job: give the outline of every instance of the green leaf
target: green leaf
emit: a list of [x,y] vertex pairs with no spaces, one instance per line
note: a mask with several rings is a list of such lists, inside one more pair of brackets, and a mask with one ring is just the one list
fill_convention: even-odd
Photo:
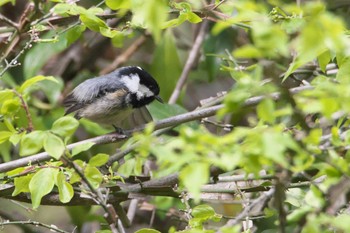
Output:
[[208,182],[209,176],[209,165],[208,163],[198,162],[192,162],[183,169],[180,172],[180,173],[179,177],[181,181],[192,195],[193,195],[195,201],[198,201],[200,196],[200,190],[201,186],[207,182]]
[[159,0],[150,0],[146,1],[134,0],[132,6],[131,6],[133,14],[132,23],[137,26],[141,27],[146,28],[150,31],[154,39],[158,44],[161,40],[161,33],[162,27],[167,18],[168,14],[168,10],[167,1]]
[[14,184],[15,188],[12,194],[12,196],[15,196],[19,194],[20,193],[25,192],[29,192],[29,184],[33,176],[34,175],[25,175],[27,176],[16,177],[14,180]]
[[122,164],[121,164],[118,170],[119,173],[126,177],[131,176],[129,175],[133,174],[134,169],[136,162],[135,158],[132,158],[127,160]]
[[100,153],[96,155],[91,158],[88,163],[89,165],[97,167],[104,165],[106,162],[107,164],[108,158],[109,160],[109,156],[108,154]]
[[86,29],[86,26],[84,25],[78,25],[76,26],[75,26],[67,32],[66,38],[67,40],[67,47],[77,40],[82,34]]
[[108,28],[107,24],[102,20],[98,17],[90,13],[80,14],[80,19],[84,25],[89,28],[89,29],[93,31],[100,32],[101,28]]
[[[39,73],[40,69],[44,66],[51,57],[58,53],[67,48],[66,46],[65,33],[58,35],[58,41],[54,43],[37,43],[30,49],[26,53],[24,58],[23,67],[23,73],[26,80],[31,78]],[[44,35],[42,36],[45,38],[52,38],[56,33],[52,30]],[[43,50],[44,52],[45,55],[43,55]]]
[[326,50],[326,51],[322,53],[317,57],[320,68],[323,71],[321,72],[326,72],[326,67],[330,61],[331,60],[331,56],[329,50]]
[[112,231],[110,230],[99,230],[94,233],[112,233]]
[[20,156],[30,155],[36,153],[43,147],[43,143],[46,133],[42,131],[35,131],[33,132],[32,132],[23,136],[20,143],[20,148],[19,152]]
[[4,101],[1,107],[1,114],[6,115],[10,115],[15,113],[19,110],[21,105],[20,102],[19,98],[16,98],[12,99],[8,99]]
[[350,58],[347,58],[343,60],[341,66],[340,66],[336,76],[336,78],[339,82],[344,83],[349,83],[350,81]]
[[192,12],[188,12],[187,15],[187,17],[189,21],[190,22],[195,24],[201,22],[202,20],[198,15]]
[[65,146],[61,138],[51,133],[47,133],[43,143],[45,151],[52,157],[58,160],[63,154],[65,150]]
[[22,84],[19,90],[20,93],[23,94],[24,94],[25,91],[27,91],[27,89],[31,87],[38,82],[45,80],[53,81],[54,82],[58,83],[58,81],[52,76],[47,76],[39,75],[29,79]]
[[89,166],[87,166],[84,171],[84,174],[90,183],[95,189],[98,188],[101,183],[103,179],[102,175],[99,170],[95,167]]
[[8,140],[14,133],[15,132],[5,131],[0,131],[0,144]]
[[58,173],[58,169],[50,168],[43,168],[36,173],[31,180],[29,184],[29,189],[31,194],[32,204],[33,208],[36,209],[40,204],[42,197],[51,192],[54,186],[56,177]]
[[109,38],[113,38],[123,33],[120,32],[120,31],[113,29],[106,27],[108,28],[102,27],[100,27],[100,33],[104,36]]
[[160,231],[148,228],[144,228],[142,229],[138,230],[134,233],[162,233]]
[[252,45],[251,45],[247,44],[249,45],[244,45],[236,49],[233,53],[234,57],[241,58],[259,58],[263,57],[263,55],[259,49]]
[[9,139],[10,142],[15,146],[17,145],[25,134],[25,132],[21,132],[23,133],[15,133],[12,135],[11,136]]
[[201,204],[203,205],[199,205],[193,208],[192,213],[191,213],[194,218],[197,218],[208,219],[214,216],[215,214],[215,210],[210,206],[206,204]]
[[72,185],[66,181],[66,177],[63,172],[59,172],[57,176],[57,180],[56,184],[58,188],[59,192],[59,200],[63,203],[68,203],[72,198],[74,194],[74,191]]
[[[177,79],[181,75],[182,69],[182,65],[175,42],[174,36],[171,30],[166,30],[161,40],[154,53],[153,59],[151,67],[151,71],[152,75],[156,78],[159,85],[161,89],[161,95],[164,100],[168,100],[172,92],[176,85]],[[164,72],[164,67],[167,67],[167,72]]]
[[106,5],[113,10],[124,9],[129,9],[131,5],[131,4],[130,0],[106,0]]
[[95,143],[93,142],[87,142],[82,144],[81,144],[73,148],[71,153],[73,157],[74,156],[78,154],[91,148]]
[[257,113],[260,119],[264,121],[265,122],[273,124],[275,120],[275,116],[274,112],[275,108],[275,104],[273,100],[268,98],[260,102],[257,107]]
[[56,134],[64,138],[71,136],[79,126],[79,121],[74,118],[75,117],[68,116],[64,116],[55,121],[53,124],[51,131]]
[[15,2],[17,1],[13,0],[0,0],[0,6],[4,5],[8,3],[12,3],[10,4],[15,5]]
[[11,90],[5,89],[7,90],[4,90],[0,91],[0,103],[2,103],[6,100],[11,99],[14,97],[14,92]]

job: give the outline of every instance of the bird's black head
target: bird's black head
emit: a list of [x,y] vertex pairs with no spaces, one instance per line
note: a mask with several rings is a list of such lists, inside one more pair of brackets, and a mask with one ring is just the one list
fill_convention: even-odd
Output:
[[160,91],[158,83],[156,81],[150,74],[140,67],[132,66],[124,67],[118,70],[118,72],[121,78],[122,83],[127,87],[130,94],[129,97],[129,101],[133,108],[138,108],[146,105],[150,103],[155,99],[161,102],[161,100],[158,95]]

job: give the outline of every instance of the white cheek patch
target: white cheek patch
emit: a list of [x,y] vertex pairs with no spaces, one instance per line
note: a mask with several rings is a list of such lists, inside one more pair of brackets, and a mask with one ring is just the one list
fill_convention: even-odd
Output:
[[121,80],[131,93],[135,93],[138,100],[139,100],[145,97],[149,97],[154,95],[154,94],[149,88],[144,85],[140,84],[140,77],[137,75],[139,74],[129,74],[131,75],[126,75],[121,77]]
[[121,77],[121,80],[124,84],[129,90],[129,91],[133,93],[137,93],[139,89],[140,83],[140,79],[138,75],[136,74],[131,74],[130,76],[126,75]]
[[139,101],[142,97],[149,97],[154,95],[154,93],[147,87],[141,84],[139,87],[139,89],[136,94],[137,94],[137,97]]

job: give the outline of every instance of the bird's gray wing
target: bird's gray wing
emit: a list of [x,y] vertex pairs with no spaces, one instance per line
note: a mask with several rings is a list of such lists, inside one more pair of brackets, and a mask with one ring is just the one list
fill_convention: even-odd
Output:
[[151,115],[146,106],[143,107],[134,109],[133,113],[126,119],[122,122],[122,128],[125,129],[131,129],[148,123],[152,121],[153,119]]
[[119,81],[115,79],[111,83],[111,77],[105,76],[89,79],[85,81],[76,87],[63,101],[63,105],[66,109],[65,111],[65,115],[76,111],[93,102],[109,93],[112,93],[124,87]]

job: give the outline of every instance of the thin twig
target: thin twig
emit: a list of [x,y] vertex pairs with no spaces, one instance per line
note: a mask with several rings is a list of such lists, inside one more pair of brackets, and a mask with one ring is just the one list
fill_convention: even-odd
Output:
[[24,53],[27,49],[32,47],[32,43],[34,40],[35,39],[34,36],[31,36],[30,40],[27,42],[26,43],[22,50],[12,59],[9,63],[5,61],[6,65],[4,69],[0,72],[0,78],[2,77],[5,72],[9,69],[18,65],[20,65],[20,63],[18,63],[18,60],[21,55],[24,54]]
[[257,205],[267,201],[268,200],[272,197],[276,189],[272,188],[266,192],[262,193],[259,198],[256,199],[252,202],[238,215],[233,219],[229,220],[225,225],[225,227],[231,227],[237,225],[237,224],[248,216],[249,216],[249,212]]
[[201,25],[199,31],[192,48],[190,52],[184,68],[180,77],[172,94],[169,100],[169,104],[174,104],[177,100],[178,99],[183,88],[188,78],[190,72],[202,45],[207,29],[208,25],[208,21],[204,20]]
[[81,168],[73,161],[67,158],[63,158],[65,162],[66,162],[71,166],[84,182],[92,193],[94,195],[93,198],[97,200],[97,204],[101,206],[107,214],[108,215],[104,216],[110,227],[113,233],[117,233],[118,232],[116,228],[115,227],[117,224],[116,213],[113,206],[106,203],[105,198],[104,198],[102,193],[101,193],[100,189],[95,189],[87,178],[84,174]]
[[120,55],[108,66],[103,69],[100,73],[101,75],[104,74],[111,72],[122,64],[126,62],[134,53],[136,51],[143,45],[147,38],[147,35],[142,35],[133,42],[124,52]]
[[6,225],[28,225],[40,226],[50,230],[50,231],[55,232],[66,233],[70,233],[69,231],[65,231],[56,227],[57,226],[50,224],[52,225],[45,224],[37,221],[33,221],[29,220],[27,221],[0,221],[0,226],[2,227]]

